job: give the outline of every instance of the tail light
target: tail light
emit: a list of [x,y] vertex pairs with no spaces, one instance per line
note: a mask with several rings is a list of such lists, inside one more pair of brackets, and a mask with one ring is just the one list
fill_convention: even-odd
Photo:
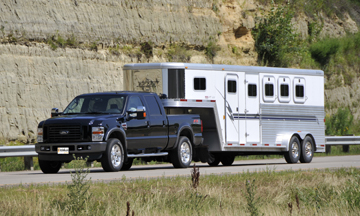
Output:
[[203,132],[203,124],[202,120],[200,120],[201,122],[201,132]]

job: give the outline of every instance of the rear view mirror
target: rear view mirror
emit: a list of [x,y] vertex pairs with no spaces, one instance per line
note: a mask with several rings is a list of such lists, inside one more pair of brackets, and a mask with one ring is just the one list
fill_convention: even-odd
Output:
[[51,113],[51,117],[55,117],[60,115],[62,113],[59,113],[59,109],[57,108],[52,108]]
[[132,118],[141,119],[145,119],[146,117],[146,108],[143,106],[138,106],[136,109],[132,108],[131,109],[127,111],[128,117]]

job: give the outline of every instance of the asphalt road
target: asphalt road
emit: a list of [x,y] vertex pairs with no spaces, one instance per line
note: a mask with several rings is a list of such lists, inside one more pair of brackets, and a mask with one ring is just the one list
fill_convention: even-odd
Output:
[[[232,173],[250,172],[266,170],[282,171],[283,170],[307,170],[333,168],[352,167],[360,168],[360,155],[356,155],[354,156],[341,156],[315,157],[311,163],[307,164],[303,164],[299,163],[295,164],[287,164],[284,159],[249,160],[241,161],[235,161],[232,166],[224,166],[220,165],[216,167],[211,167],[206,164],[196,163],[200,168],[201,175],[213,174]],[[189,176],[192,168],[182,169],[176,169],[170,164],[162,164],[160,165],[134,166],[128,171],[123,171],[112,173],[104,172],[102,168],[91,168],[88,176],[93,181],[114,181],[122,179],[147,178],[183,176]],[[34,171],[1,172],[0,173],[0,187],[23,184],[23,185],[43,183],[49,184],[71,182],[70,169],[62,169],[56,174],[43,174],[40,170]]]

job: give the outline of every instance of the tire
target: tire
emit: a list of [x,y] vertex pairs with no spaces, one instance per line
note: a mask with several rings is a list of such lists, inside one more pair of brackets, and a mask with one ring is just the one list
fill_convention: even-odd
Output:
[[214,155],[209,153],[208,163],[207,161],[207,163],[211,166],[217,166],[220,162],[220,157],[216,155]]
[[121,167],[122,172],[124,170],[129,170],[131,168],[134,158],[128,158],[126,162],[124,162],[122,168]]
[[235,156],[228,155],[230,156],[225,155],[220,159],[222,160],[220,160],[223,165],[226,166],[231,166],[233,163],[235,159]]
[[170,155],[172,164],[176,168],[185,168],[189,167],[192,160],[192,145],[190,141],[187,137],[183,136],[181,136],[178,143],[177,147],[172,151]]
[[300,162],[303,163],[310,163],[312,160],[314,152],[314,143],[311,137],[307,136],[306,136],[304,140],[302,142],[301,149]]
[[300,157],[301,152],[301,148],[299,139],[295,136],[293,136],[290,141],[289,146],[289,151],[285,153],[285,155],[284,156],[287,163],[297,163]]
[[47,174],[48,173],[58,173],[59,169],[60,170],[62,163],[57,161],[47,161],[39,160],[39,165],[43,173]]
[[120,171],[124,163],[124,151],[122,143],[118,139],[114,138],[112,138],[107,141],[107,148],[101,159],[101,163],[103,168],[106,172],[115,172]]

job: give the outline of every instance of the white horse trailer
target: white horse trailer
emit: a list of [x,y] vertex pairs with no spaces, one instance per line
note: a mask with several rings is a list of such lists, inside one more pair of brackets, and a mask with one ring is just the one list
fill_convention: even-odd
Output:
[[137,91],[148,91],[166,94],[168,97],[162,100],[168,114],[180,114],[193,113],[200,114],[203,124],[203,136],[204,140],[202,148],[194,149],[192,158],[196,161],[208,162],[211,166],[217,166],[221,161],[223,165],[231,165],[236,155],[269,155],[276,154],[283,155],[288,163],[296,163],[300,160],[303,164],[311,162],[314,152],[325,152],[324,95],[324,73],[320,70],[312,70],[281,68],[204,64],[176,63],[140,63],[138,64],[125,64],[124,69],[124,86],[126,90]]

